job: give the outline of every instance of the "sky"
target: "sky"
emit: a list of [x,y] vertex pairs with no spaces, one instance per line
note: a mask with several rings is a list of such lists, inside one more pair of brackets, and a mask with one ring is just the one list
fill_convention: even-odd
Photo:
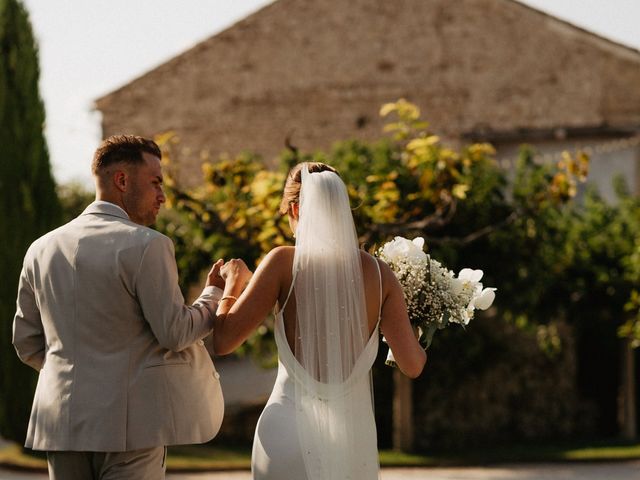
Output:
[[[94,101],[194,46],[201,41],[229,27],[246,16],[269,4],[270,0],[22,0],[28,10],[36,38],[39,44],[41,73],[40,88],[45,105],[47,120],[45,130],[54,175],[58,183],[78,182],[92,189],[90,170],[91,158],[102,137],[99,112],[94,110]],[[640,50],[640,0],[522,0],[522,2],[605,37]]]

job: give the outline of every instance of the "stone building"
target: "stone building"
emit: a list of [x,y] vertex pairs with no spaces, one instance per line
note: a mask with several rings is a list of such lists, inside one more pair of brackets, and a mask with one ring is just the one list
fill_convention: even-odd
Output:
[[[382,121],[377,114],[382,104],[403,97],[419,105],[435,131],[451,143],[485,139],[497,145],[499,157],[512,158],[519,143],[532,143],[549,156],[565,148],[591,146],[593,175],[605,191],[612,172],[621,172],[638,187],[640,114],[640,52],[601,37],[512,0],[350,0],[278,0],[96,102],[103,115],[103,135],[126,131],[149,135],[172,130],[180,137],[182,147],[192,152],[206,151],[213,160],[221,153],[257,152],[269,163],[283,149],[287,135],[303,152],[328,148],[334,141],[348,138],[371,139],[381,136]],[[199,154],[183,158],[181,182],[194,185],[201,181]]]

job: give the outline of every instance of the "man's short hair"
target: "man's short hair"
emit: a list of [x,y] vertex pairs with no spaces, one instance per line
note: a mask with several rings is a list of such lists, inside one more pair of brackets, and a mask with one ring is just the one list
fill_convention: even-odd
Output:
[[145,152],[161,158],[161,151],[157,144],[152,140],[133,135],[113,135],[104,140],[98,148],[95,153],[92,164],[92,172],[95,176],[111,165],[118,163],[124,163],[134,165],[144,163],[143,154]]

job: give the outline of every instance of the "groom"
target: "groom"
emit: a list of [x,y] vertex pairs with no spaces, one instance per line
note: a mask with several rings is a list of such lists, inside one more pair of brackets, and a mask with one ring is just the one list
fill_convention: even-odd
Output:
[[25,445],[35,450],[47,450],[50,478],[59,480],[128,478],[156,480],[164,478],[166,445],[208,442],[219,430],[223,414],[223,400],[217,373],[202,340],[212,332],[214,312],[224,284],[218,274],[219,262],[210,271],[205,290],[192,306],[186,305],[180,291],[172,241],[147,226],[152,225],[165,198],[162,190],[161,153],[155,142],[136,136],[123,135],[107,138],[95,153],[92,168],[96,186],[96,199],[78,218],[36,240],[28,249],[21,274],[13,330],[13,342],[20,359],[40,372]]

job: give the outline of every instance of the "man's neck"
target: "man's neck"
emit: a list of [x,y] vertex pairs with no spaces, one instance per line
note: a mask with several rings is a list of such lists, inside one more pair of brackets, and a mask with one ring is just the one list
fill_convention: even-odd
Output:
[[95,200],[98,201],[102,201],[110,203],[115,205],[126,211],[122,202],[122,201],[113,195],[109,195],[105,193],[98,191],[97,193],[96,191],[96,196]]
[[117,204],[117,203],[109,201],[110,200],[99,199],[101,198],[96,197],[96,202],[102,202],[107,203],[114,206],[114,207],[118,207],[122,212],[123,213],[128,217],[129,215],[122,206]]
[[107,195],[104,195],[96,194],[96,201],[106,202],[116,206],[120,208],[123,212],[129,216],[127,211],[125,209],[121,202]]

